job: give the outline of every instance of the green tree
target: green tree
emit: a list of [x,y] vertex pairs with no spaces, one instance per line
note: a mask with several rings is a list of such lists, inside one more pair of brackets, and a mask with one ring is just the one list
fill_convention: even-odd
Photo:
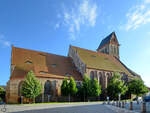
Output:
[[22,95],[27,98],[32,99],[33,99],[34,102],[35,100],[35,98],[40,95],[42,90],[42,86],[39,81],[40,80],[37,80],[33,72],[34,71],[29,71],[24,82],[23,83],[21,90]]
[[83,78],[82,84],[80,89],[81,93],[84,97],[84,99],[92,95],[90,94],[91,92],[91,85],[90,80],[87,76],[86,73]]
[[77,92],[78,90],[76,86],[76,83],[73,77],[71,77],[70,80],[69,85],[68,83],[69,88],[68,86],[69,90],[69,94],[72,96],[74,96]]
[[61,95],[64,96],[68,96],[69,92],[68,80],[69,79],[65,78],[62,83],[61,88]]
[[0,94],[1,102],[3,100],[4,102],[5,98],[5,95],[6,93],[4,88],[2,87],[0,87]]
[[91,91],[90,96],[94,96],[92,97],[97,96],[99,96],[101,93],[101,87],[98,83],[97,79],[93,79],[95,80],[90,80],[91,83],[90,88],[91,86],[90,91]]
[[113,99],[117,99],[119,93],[122,95],[124,95],[128,89],[128,88],[125,84],[123,80],[121,80],[121,75],[118,73],[114,73],[114,75],[111,79],[109,83],[107,88],[107,92],[108,96],[112,98]]
[[143,81],[139,79],[134,79],[130,81],[128,85],[130,95],[131,94],[135,94],[137,96],[141,96],[146,93],[148,92],[148,88],[145,86]]
[[98,83],[97,79],[91,80],[93,79],[89,79],[89,77],[85,74],[83,78],[82,84],[80,88],[79,87],[79,92],[77,93],[81,96],[79,97],[83,97],[85,101],[88,97],[92,97],[99,96],[101,93],[101,87]]

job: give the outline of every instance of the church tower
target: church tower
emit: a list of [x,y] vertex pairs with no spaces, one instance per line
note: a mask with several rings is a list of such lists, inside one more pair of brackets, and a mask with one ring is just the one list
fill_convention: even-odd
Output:
[[112,33],[102,40],[97,50],[97,52],[100,52],[114,56],[119,59],[119,46],[120,46],[116,36],[115,32],[112,32]]

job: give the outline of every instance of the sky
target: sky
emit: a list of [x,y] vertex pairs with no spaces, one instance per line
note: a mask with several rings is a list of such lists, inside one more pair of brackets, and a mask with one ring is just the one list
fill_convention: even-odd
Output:
[[0,0],[0,85],[5,85],[9,79],[10,75],[11,53],[11,45],[18,47],[35,50],[67,56],[69,47],[69,45],[72,45],[92,50],[96,50],[100,43],[103,38],[104,38],[112,32],[115,31],[120,44],[120,59],[124,64],[137,73],[140,74],[146,85],[150,87],[150,22],[150,0]]

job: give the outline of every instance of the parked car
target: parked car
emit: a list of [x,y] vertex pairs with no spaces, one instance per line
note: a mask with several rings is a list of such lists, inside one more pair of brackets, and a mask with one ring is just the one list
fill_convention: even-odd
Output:
[[145,98],[144,96],[144,101],[146,102],[150,102],[150,96],[146,96]]
[[5,104],[4,102],[0,102],[0,105]]

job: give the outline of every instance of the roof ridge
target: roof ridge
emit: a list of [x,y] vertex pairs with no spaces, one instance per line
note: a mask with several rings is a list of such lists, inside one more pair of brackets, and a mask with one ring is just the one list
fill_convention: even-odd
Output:
[[100,52],[95,51],[83,48],[82,48],[75,46],[71,46],[77,48],[91,52],[95,53],[99,55],[102,55],[108,57],[114,57],[107,54]]
[[55,55],[56,56],[68,58],[67,56],[60,55],[46,52],[35,50],[23,48],[13,46],[12,48],[15,49],[21,49],[26,51],[35,52],[41,54],[39,53],[50,55]]

